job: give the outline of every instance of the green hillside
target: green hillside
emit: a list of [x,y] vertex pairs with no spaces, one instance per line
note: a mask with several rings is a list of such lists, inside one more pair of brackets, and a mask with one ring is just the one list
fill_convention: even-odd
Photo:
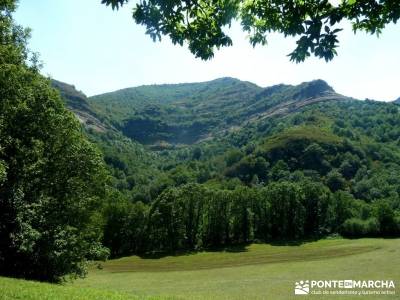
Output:
[[158,154],[146,151],[143,145],[125,136],[111,125],[111,121],[90,105],[86,96],[81,92],[76,90],[74,86],[55,80],[51,80],[52,86],[59,91],[64,102],[68,109],[73,112],[82,125],[87,137],[98,146],[102,153],[111,175],[110,182],[117,190],[124,192],[127,190],[137,198],[143,201],[148,201],[149,196],[145,188],[145,192],[134,187],[139,182],[146,187],[152,182],[154,178],[159,176],[159,172],[156,166],[148,163],[150,161],[158,161]]
[[[232,78],[223,78],[205,82],[134,87],[89,98],[72,85],[42,76],[39,57],[27,47],[30,31],[13,20],[19,1],[4,0],[0,4],[0,299],[153,299],[266,299],[290,299],[297,284],[306,292],[303,280],[392,280],[398,284],[400,220],[400,107],[396,104],[369,100],[361,101],[338,94],[323,79],[294,85],[281,84],[266,88]],[[398,297],[391,285],[387,299]]]
[[144,144],[155,144],[163,142],[174,144],[192,144],[202,140],[212,138],[220,132],[225,131],[273,114],[281,114],[285,111],[295,110],[310,101],[324,101],[330,99],[340,99],[344,97],[334,93],[333,89],[324,82],[320,80],[295,86],[279,85],[264,89],[248,82],[244,82],[231,78],[223,78],[208,82],[200,83],[173,85],[157,85],[132,88],[89,98],[90,104],[109,118],[115,127],[119,128],[125,135]]
[[209,82],[177,85],[144,86],[88,98],[87,104],[112,127],[104,133],[86,128],[87,135],[102,151],[110,172],[115,193],[105,213],[104,243],[111,251],[112,257],[152,251],[167,252],[185,250],[193,250],[258,241],[269,241],[279,239],[317,238],[336,233],[352,237],[375,236],[397,236],[400,232],[400,114],[398,105],[368,100],[362,101],[338,95],[326,82],[319,80],[303,83],[297,86],[281,85],[265,88],[230,78],[224,78]]
[[152,144],[161,142],[191,144],[204,137],[214,128],[220,126],[226,122],[225,118],[234,110],[246,106],[246,102],[262,89],[249,83],[230,78],[224,78],[205,83],[173,85],[145,86],[128,89],[89,98],[91,105],[100,111],[110,119],[114,125],[118,128],[127,136],[145,144]]
[[[102,270],[91,269],[89,278],[71,287],[53,286],[23,281],[24,290],[18,289],[19,281],[3,279],[4,295],[10,299],[27,295],[28,299],[37,299],[39,294],[51,299],[74,296],[78,299],[125,299],[125,294],[114,294],[115,290],[141,297],[187,298],[187,290],[162,282],[163,277],[169,282],[184,282],[195,291],[193,298],[218,297],[222,299],[251,295],[256,298],[263,294],[264,279],[270,282],[274,276],[296,280],[286,272],[295,269],[296,274],[308,275],[314,260],[333,276],[338,263],[344,266],[359,259],[359,266],[343,273],[344,277],[367,275],[374,277],[377,273],[364,271],[361,267],[364,260],[378,261],[383,253],[395,253],[393,245],[398,240],[326,240],[302,245],[304,240],[317,240],[339,234],[348,237],[397,237],[400,233],[400,113],[397,104],[352,99],[337,94],[324,82],[319,80],[297,86],[280,85],[264,89],[232,79],[224,79],[206,83],[138,88],[146,97],[96,99],[103,96],[87,99],[70,85],[57,84],[66,105],[80,119],[84,134],[101,152],[108,169],[105,200],[98,211],[99,227],[102,231],[102,244],[109,249],[111,258],[127,257],[105,263]],[[128,130],[137,114],[149,121],[163,122],[179,131],[164,131],[157,127],[136,125]],[[267,289],[272,295],[283,295],[288,287],[281,284],[278,289]],[[186,129],[204,121],[206,125],[201,133]],[[379,262],[388,276],[394,274],[387,260]],[[239,283],[250,278],[259,283],[247,288]],[[207,282],[201,269],[206,269],[216,283]],[[150,139],[144,140],[131,135],[135,130]],[[230,268],[239,268],[232,272],[241,276],[229,277]],[[224,285],[221,278],[230,278],[231,284]],[[158,97],[166,90],[165,102]],[[90,116],[92,122],[82,120],[82,116]],[[320,277],[321,271],[317,268],[313,274]],[[201,288],[200,280],[206,284],[208,288]],[[188,135],[183,140],[181,128]],[[392,263],[396,259],[384,254]],[[131,283],[137,288],[132,294]],[[259,245],[247,246],[256,241]],[[266,272],[272,276],[265,279]],[[217,292],[217,286],[224,286]]]

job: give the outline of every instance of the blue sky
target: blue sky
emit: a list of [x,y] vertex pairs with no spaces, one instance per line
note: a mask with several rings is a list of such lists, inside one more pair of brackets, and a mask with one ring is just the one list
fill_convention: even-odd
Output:
[[369,98],[388,101],[400,97],[400,25],[389,25],[379,38],[363,33],[353,34],[348,23],[343,25],[345,29],[340,36],[341,45],[338,50],[339,54],[332,62],[326,63],[322,60],[312,59],[300,64],[291,63],[286,55],[294,49],[295,41],[275,34],[269,37],[267,46],[252,48],[249,44],[245,33],[241,32],[240,27],[235,23],[230,30],[235,45],[218,51],[213,60],[205,62],[196,58],[184,47],[172,45],[167,37],[160,43],[154,43],[144,32],[144,28],[134,23],[131,17],[132,1],[124,9],[117,11],[100,4],[100,0],[20,0],[15,18],[19,24],[32,28],[31,49],[40,53],[41,59],[44,63],[43,73],[59,80],[73,84],[88,95],[94,95],[127,87],[157,83],[173,83],[205,81],[227,76],[253,82],[261,86],[268,86],[279,83],[295,84],[319,78],[326,80],[337,92],[360,99]]

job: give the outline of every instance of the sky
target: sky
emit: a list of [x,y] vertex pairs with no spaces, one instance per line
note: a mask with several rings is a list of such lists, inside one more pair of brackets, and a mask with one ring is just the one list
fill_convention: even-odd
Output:
[[251,82],[263,87],[281,83],[294,84],[321,78],[329,83],[338,93],[360,99],[367,98],[386,101],[390,101],[400,97],[400,25],[388,25],[380,36],[366,34],[361,32],[354,35],[349,24],[343,24],[344,30],[339,37],[338,56],[328,63],[323,60],[312,58],[303,63],[298,64],[291,62],[287,56],[295,47],[295,40],[276,34],[271,34],[268,39],[268,45],[254,48],[249,44],[246,34],[241,31],[239,24],[233,24],[229,31],[233,40],[233,46],[217,51],[211,61],[203,61],[194,57],[187,48],[172,44],[167,36],[160,42],[153,42],[145,33],[145,28],[135,23],[131,16],[134,1],[130,1],[123,9],[117,11],[100,4],[101,0],[20,0],[18,9],[14,16],[18,24],[32,28],[31,50],[39,53],[44,65],[42,73],[58,80],[72,84],[89,96],[140,85],[151,84],[194,82],[207,81],[222,77],[232,77]]

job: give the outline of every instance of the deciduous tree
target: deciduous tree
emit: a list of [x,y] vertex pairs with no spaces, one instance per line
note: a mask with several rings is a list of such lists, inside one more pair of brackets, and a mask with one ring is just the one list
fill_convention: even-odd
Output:
[[100,244],[101,230],[98,213],[105,190],[105,176],[102,159],[98,151],[83,136],[79,123],[64,106],[58,93],[50,87],[50,82],[39,74],[35,58],[29,62],[28,58],[32,56],[27,48],[28,31],[14,24],[11,14],[16,8],[15,1],[3,0],[0,4],[0,274],[50,281],[58,281],[66,274],[83,275],[85,271],[85,261],[89,258],[103,257],[107,252]]
[[[133,15],[135,22],[146,27],[146,33],[154,40],[161,40],[161,36],[169,36],[173,43],[182,45],[187,43],[191,52],[197,57],[204,59],[209,59],[213,57],[215,48],[230,46],[234,43],[225,31],[235,19],[240,22],[243,30],[249,34],[252,46],[259,44],[266,45],[269,32],[276,32],[297,38],[297,47],[289,54],[291,61],[300,62],[312,55],[330,61],[337,53],[336,49],[339,45],[338,34],[342,29],[340,23],[346,20],[351,21],[354,32],[362,30],[372,34],[380,34],[387,24],[397,22],[400,17],[400,2],[396,0],[343,0],[337,5],[327,0],[253,0],[249,1],[235,0],[208,1],[204,0],[198,1],[154,0],[142,0],[135,4]],[[127,0],[102,0],[103,3],[117,9],[130,1]]]

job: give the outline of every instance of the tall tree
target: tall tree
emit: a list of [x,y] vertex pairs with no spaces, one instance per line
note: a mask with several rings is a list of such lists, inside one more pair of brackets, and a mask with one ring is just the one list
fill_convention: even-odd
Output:
[[279,183],[273,183],[268,186],[268,195],[270,203],[270,218],[271,234],[273,238],[299,238],[303,236],[304,232],[304,227],[306,216],[306,212],[302,203],[304,202],[304,194],[298,185],[286,182],[281,182]]
[[104,255],[106,252],[99,242],[101,229],[96,225],[99,219],[97,212],[105,191],[105,174],[101,157],[98,152],[82,135],[79,123],[64,106],[58,93],[50,87],[50,82],[39,74],[35,58],[28,60],[32,56],[27,47],[29,32],[14,23],[11,15],[17,7],[14,0],[2,0],[0,4],[0,274],[41,280],[58,281],[66,274],[81,275],[85,273],[85,259]]

